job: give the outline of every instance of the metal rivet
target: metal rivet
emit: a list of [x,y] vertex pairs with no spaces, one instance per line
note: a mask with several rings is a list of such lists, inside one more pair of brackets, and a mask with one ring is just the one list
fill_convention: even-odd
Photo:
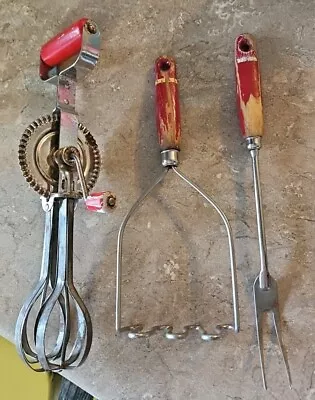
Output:
[[97,28],[95,24],[93,22],[89,21],[87,21],[86,24],[86,29],[87,29],[89,33],[94,34],[97,32]]
[[108,196],[107,199],[107,205],[110,207],[114,207],[116,203],[116,198],[113,196]]

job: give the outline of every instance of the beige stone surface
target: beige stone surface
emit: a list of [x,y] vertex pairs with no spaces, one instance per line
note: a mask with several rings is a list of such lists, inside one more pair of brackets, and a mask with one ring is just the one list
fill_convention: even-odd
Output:
[[[51,112],[54,106],[54,90],[40,81],[38,74],[39,49],[42,43],[78,18],[88,16],[96,21],[102,33],[102,50],[99,65],[78,87],[78,110],[82,122],[91,130],[101,149],[103,164],[97,189],[111,189],[117,194],[118,208],[109,216],[89,214],[79,207],[75,215],[75,278],[77,286],[92,315],[94,330],[93,346],[86,364],[65,375],[102,400],[195,399],[232,400],[285,399],[315,400],[314,358],[314,276],[315,68],[314,1],[201,0],[75,1],[18,1],[2,0],[0,4],[0,131],[1,139],[0,178],[1,199],[0,216],[0,333],[13,341],[15,323],[20,307],[38,278],[41,258],[44,218],[38,196],[28,188],[19,170],[17,155],[18,141],[25,127],[38,116]],[[202,186],[218,201],[231,220],[236,244],[241,322],[241,332],[216,343],[201,343],[197,336],[181,342],[166,342],[158,336],[146,341],[132,341],[114,336],[115,260],[117,231],[123,216],[140,193],[161,172],[154,117],[154,84],[152,68],[155,58],[163,53],[170,54],[177,59],[182,117],[182,134],[181,169]],[[131,222],[126,233],[124,252],[123,318],[125,323],[143,322],[147,325],[173,322],[176,328],[199,321],[209,329],[231,319],[231,300],[226,237],[217,215],[171,173],[165,183],[157,190]],[[283,339],[288,352],[294,388],[290,391],[274,335],[269,335],[266,327],[265,345],[268,392],[263,391],[255,336],[252,283],[259,270],[258,251],[250,158],[240,136],[236,112],[233,55],[234,37],[244,31],[256,36],[261,65],[265,123],[265,134],[261,156],[261,174],[270,270],[279,283]]]

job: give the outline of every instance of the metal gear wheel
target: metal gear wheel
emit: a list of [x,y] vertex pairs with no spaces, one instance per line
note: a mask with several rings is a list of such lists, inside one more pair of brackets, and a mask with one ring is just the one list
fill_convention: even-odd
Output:
[[[42,196],[47,197],[58,191],[58,182],[59,170],[57,165],[54,160],[53,154],[58,147],[59,119],[58,114],[53,114],[40,117],[31,123],[25,130],[20,140],[19,149],[19,163],[24,177],[31,187]],[[98,147],[95,140],[88,129],[80,123],[78,125],[78,141],[77,148],[79,152],[87,185],[89,191],[93,188],[100,172],[100,156]]]

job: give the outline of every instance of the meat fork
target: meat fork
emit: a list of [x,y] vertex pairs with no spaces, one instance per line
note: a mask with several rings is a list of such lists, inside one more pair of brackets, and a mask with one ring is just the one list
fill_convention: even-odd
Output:
[[241,129],[252,159],[253,176],[255,197],[258,236],[260,257],[260,272],[254,282],[253,288],[255,312],[257,335],[263,384],[264,388],[267,389],[265,374],[263,351],[262,325],[263,315],[266,311],[272,313],[274,326],[280,349],[285,366],[289,382],[290,389],[292,385],[290,372],[282,341],[280,329],[280,318],[278,298],[278,289],[276,280],[271,277],[268,268],[266,239],[264,225],[260,182],[259,173],[258,153],[261,146],[261,138],[263,134],[263,118],[261,92],[260,77],[256,48],[254,40],[252,36],[248,34],[242,34],[236,38],[235,47],[235,65],[238,109]]

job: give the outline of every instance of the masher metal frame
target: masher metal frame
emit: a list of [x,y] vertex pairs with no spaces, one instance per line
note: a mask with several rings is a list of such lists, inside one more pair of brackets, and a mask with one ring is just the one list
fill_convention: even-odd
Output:
[[[223,330],[232,330],[237,333],[240,329],[239,314],[239,309],[237,287],[235,253],[231,227],[229,222],[224,213],[215,201],[201,189],[198,185],[193,182],[177,168],[178,164],[178,150],[170,149],[161,152],[162,164],[165,168],[162,173],[148,189],[139,197],[123,220],[119,230],[117,244],[116,284],[116,299],[115,324],[116,334],[127,332],[129,339],[142,338],[147,338],[162,330],[164,338],[171,340],[186,338],[191,330],[198,331],[203,341],[209,341],[221,338]],[[201,324],[185,325],[182,332],[173,332],[173,325],[162,325],[154,326],[147,330],[143,330],[143,325],[138,324],[123,327],[122,324],[121,308],[122,268],[123,242],[123,237],[127,223],[132,216],[157,185],[161,183],[170,169],[180,178],[201,195],[217,212],[220,216],[223,222],[227,232],[229,248],[230,265],[232,288],[233,316],[233,324],[218,324],[214,333],[209,333]]]
[[[115,322],[116,334],[126,332],[129,338],[147,338],[161,331],[166,339],[174,340],[186,338],[191,331],[197,331],[203,341],[209,341],[221,338],[224,330],[232,330],[237,333],[240,327],[239,318],[239,311],[236,274],[236,268],[235,253],[231,227],[227,218],[216,202],[199,186],[193,182],[177,168],[179,163],[178,158],[180,147],[181,132],[179,99],[178,90],[178,83],[176,75],[176,64],[173,58],[162,56],[155,61],[156,115],[157,130],[160,148],[162,165],[164,169],[162,173],[150,187],[137,200],[123,220],[119,230],[117,242],[116,296],[116,307]],[[215,332],[210,333],[199,323],[184,326],[181,332],[174,332],[173,325],[160,325],[151,327],[147,330],[141,325],[122,326],[121,305],[123,236],[125,231],[126,226],[130,218],[146,198],[154,189],[163,180],[170,169],[181,179],[200,195],[216,210],[223,222],[227,232],[228,240],[232,288],[233,318],[233,323],[221,324],[216,325]]]

